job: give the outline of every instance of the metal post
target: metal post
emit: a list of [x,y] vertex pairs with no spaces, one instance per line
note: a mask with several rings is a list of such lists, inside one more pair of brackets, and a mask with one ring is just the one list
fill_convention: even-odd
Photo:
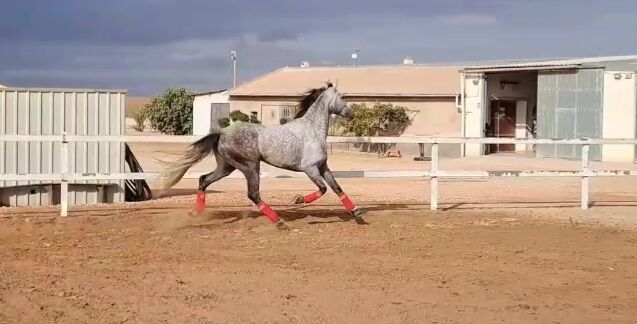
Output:
[[68,169],[69,147],[68,149],[69,144],[66,139],[66,132],[64,132],[62,136],[61,151],[61,173],[62,175],[60,189],[60,217],[68,217]]
[[233,88],[237,87],[236,86],[236,78],[237,72],[236,74],[237,55],[237,51],[235,50],[231,50],[230,57],[230,58],[233,62]]
[[[590,205],[589,202],[589,183],[590,179],[587,175],[583,175],[581,179],[581,206],[582,210],[588,210]],[[587,173],[590,171],[589,166],[589,144],[584,144],[581,149],[581,169],[582,173]]]
[[235,58],[233,61],[233,88],[237,87],[236,86],[237,75],[236,70],[236,66],[237,62]]
[[438,210],[438,180],[437,173],[439,166],[439,148],[437,143],[433,143],[431,150],[431,166],[430,173],[431,171],[430,180],[430,206],[431,210]]

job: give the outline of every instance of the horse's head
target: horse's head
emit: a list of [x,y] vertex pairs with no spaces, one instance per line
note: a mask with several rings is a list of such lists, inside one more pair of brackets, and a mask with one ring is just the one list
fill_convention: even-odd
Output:
[[331,83],[328,83],[327,88],[323,95],[327,96],[328,108],[330,114],[335,114],[340,116],[348,120],[353,119],[354,115],[354,111],[347,103],[343,98],[342,94],[335,89]]
[[342,99],[342,94],[338,92],[332,83],[328,82],[325,87],[318,88],[307,91],[300,101],[294,118],[300,118],[304,116],[314,104],[320,100],[323,107],[327,106],[327,110],[328,114],[333,114],[338,115],[350,120],[354,117],[354,112],[352,108],[348,106],[346,102]]

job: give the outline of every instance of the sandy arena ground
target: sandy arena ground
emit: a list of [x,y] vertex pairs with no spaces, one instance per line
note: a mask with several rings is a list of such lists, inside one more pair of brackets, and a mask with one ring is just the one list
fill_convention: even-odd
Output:
[[[281,213],[293,230],[277,231],[247,203],[244,180],[227,178],[209,188],[207,212],[193,218],[189,211],[194,199],[195,180],[184,180],[167,197],[150,202],[76,207],[68,219],[59,219],[55,208],[2,208],[0,216],[0,323],[495,323],[636,323],[637,303],[637,178],[591,179],[591,196],[595,204],[589,212],[579,210],[579,179],[525,179],[449,181],[441,182],[441,212],[428,211],[429,182],[421,179],[340,179],[340,183],[354,201],[369,212],[364,216],[368,224],[358,224],[347,217],[335,196],[330,193],[311,206],[296,207],[289,205],[295,194],[315,191],[309,179],[264,179],[261,196]],[[470,160],[446,160],[441,164],[444,169],[576,169],[578,162],[530,159],[502,156]],[[429,168],[427,163],[349,153],[330,156],[334,170],[404,170]],[[146,171],[158,170],[149,155],[168,155],[180,147],[152,147],[134,148]],[[205,170],[211,167],[209,159],[194,169]]]

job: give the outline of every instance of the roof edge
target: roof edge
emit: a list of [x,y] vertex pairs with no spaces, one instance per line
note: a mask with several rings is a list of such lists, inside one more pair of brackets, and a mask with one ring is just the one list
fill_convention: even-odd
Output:
[[110,93],[128,93],[128,90],[120,89],[108,89],[78,88],[40,88],[36,87],[32,88],[24,87],[3,87],[5,88],[0,87],[0,91],[13,91],[24,92],[28,91],[33,92],[87,92]]
[[[390,98],[399,97],[426,98],[454,97],[459,95],[459,93],[452,93],[430,94],[391,93],[389,94],[367,93],[343,93],[343,97],[392,97]],[[302,94],[281,93],[277,94],[271,94],[273,93],[265,94],[253,93],[251,94],[240,94],[228,95],[231,97],[260,97],[271,98],[282,97],[295,98],[302,97]]]
[[286,66],[272,71],[261,76],[253,79],[245,83],[239,85],[233,88],[232,88],[228,91],[228,95],[231,95],[239,89],[257,82],[262,80],[274,74],[284,70],[289,69],[290,68]]
[[203,92],[193,93],[193,96],[197,96],[208,95],[222,93],[228,91],[228,89],[220,89],[222,90],[218,90]]

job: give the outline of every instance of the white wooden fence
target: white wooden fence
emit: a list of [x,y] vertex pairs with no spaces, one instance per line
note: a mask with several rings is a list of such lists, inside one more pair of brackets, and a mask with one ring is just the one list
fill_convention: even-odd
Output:
[[[589,196],[589,177],[605,177],[632,176],[637,175],[637,171],[627,170],[608,170],[592,171],[589,167],[589,145],[616,144],[637,145],[637,139],[526,139],[504,138],[455,138],[447,137],[443,138],[416,136],[406,136],[402,137],[328,137],[328,143],[385,143],[408,144],[432,144],[430,171],[381,171],[365,172],[365,177],[382,178],[409,177],[425,177],[430,179],[430,204],[431,210],[437,210],[439,197],[438,182],[440,178],[492,178],[515,177],[575,177],[581,179],[581,209],[586,210],[590,207]],[[581,145],[581,169],[577,171],[449,171],[439,170],[439,144],[514,144],[539,145],[544,144]],[[61,193],[60,216],[68,216],[68,183],[83,180],[122,180],[151,179],[157,176],[157,173],[75,174],[68,174],[69,142],[124,142],[139,143],[143,142],[162,143],[194,143],[200,136],[89,136],[67,135],[5,135],[0,138],[0,142],[62,142],[61,164],[62,168],[61,173],[53,174],[0,174],[0,181],[51,181],[60,182]],[[203,172],[196,173],[186,173],[185,178],[198,178]]]

